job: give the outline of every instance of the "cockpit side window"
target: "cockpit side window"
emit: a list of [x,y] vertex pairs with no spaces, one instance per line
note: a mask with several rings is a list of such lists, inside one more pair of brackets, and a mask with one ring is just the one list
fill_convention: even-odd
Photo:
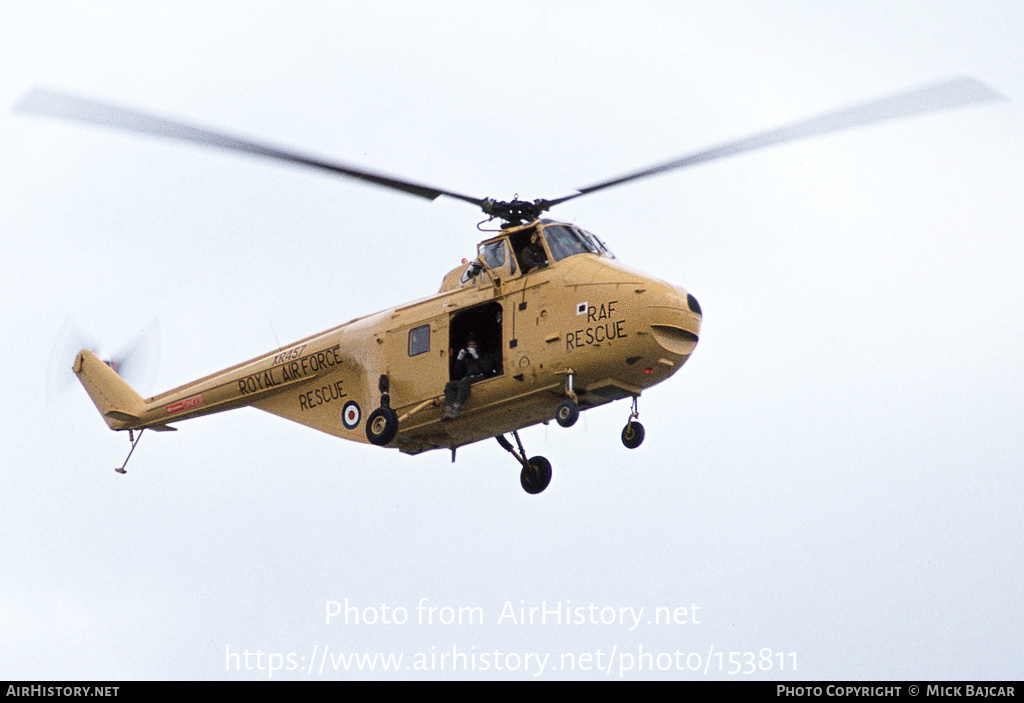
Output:
[[[506,258],[506,249],[504,239],[480,245],[480,257],[489,269],[494,270],[504,265]],[[514,264],[512,272],[515,273]]]

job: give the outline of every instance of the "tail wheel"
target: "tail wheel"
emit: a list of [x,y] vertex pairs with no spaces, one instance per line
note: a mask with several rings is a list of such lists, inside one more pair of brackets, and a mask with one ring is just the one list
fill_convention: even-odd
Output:
[[552,475],[552,470],[550,462],[544,456],[537,456],[529,459],[529,465],[523,468],[521,472],[521,485],[527,493],[533,494],[537,494],[543,491],[549,485]]
[[570,399],[565,399],[557,406],[555,418],[558,424],[563,427],[570,427],[575,424],[579,416],[580,409],[577,403]]
[[634,449],[640,446],[644,440],[645,436],[645,430],[642,424],[636,421],[630,421],[624,428],[621,435],[622,442],[627,448]]
[[366,423],[366,435],[371,444],[380,446],[388,444],[395,438],[398,430],[398,418],[396,412],[389,407],[380,407],[372,412]]

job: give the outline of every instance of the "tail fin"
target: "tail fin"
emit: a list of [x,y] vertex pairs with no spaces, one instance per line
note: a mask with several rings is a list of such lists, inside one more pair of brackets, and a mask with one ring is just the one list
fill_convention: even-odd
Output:
[[143,416],[145,409],[144,401],[116,372],[89,350],[82,350],[78,354],[72,367],[86,391],[110,428],[116,430],[126,429],[137,426]]

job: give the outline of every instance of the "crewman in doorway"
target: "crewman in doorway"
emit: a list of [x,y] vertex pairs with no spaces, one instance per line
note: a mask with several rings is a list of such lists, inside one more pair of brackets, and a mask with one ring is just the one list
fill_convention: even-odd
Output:
[[441,421],[448,421],[455,420],[459,415],[462,406],[470,394],[470,386],[476,382],[492,376],[497,373],[495,361],[493,356],[479,350],[479,340],[477,334],[472,332],[467,335],[464,348],[459,351],[454,367],[452,378],[446,385],[444,390],[446,406]]

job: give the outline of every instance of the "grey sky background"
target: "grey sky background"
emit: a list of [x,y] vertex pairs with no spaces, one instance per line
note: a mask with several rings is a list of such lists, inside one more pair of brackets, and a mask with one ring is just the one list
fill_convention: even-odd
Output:
[[[273,678],[558,678],[1013,679],[1021,673],[1022,481],[1024,237],[1021,4],[930,2],[515,3],[1,3],[0,12],[0,230],[3,236],[3,489],[0,493],[0,677],[17,679],[267,679],[271,653],[283,656]],[[361,315],[431,294],[447,270],[474,252],[481,215],[460,201],[425,201],[284,165],[9,111],[33,85],[66,90],[294,147],[473,195],[553,199],[597,180],[822,112],[960,75],[982,79],[1010,100],[784,145],[581,197],[551,212],[601,235],[622,261],[692,291],[706,314],[699,347],[685,368],[639,401],[648,440],[632,453],[618,441],[630,407],[623,401],[584,414],[575,427],[541,426],[522,433],[528,452],[550,458],[555,478],[539,497],[521,491],[516,463],[494,442],[414,457],[345,442],[249,408],[182,424],[174,434],[147,434],[121,477],[127,439],[109,431],[77,384],[55,398],[46,386],[58,338],[74,325],[111,352],[145,333],[159,342],[159,369],[138,391],[160,392]],[[501,617],[505,604],[612,612],[613,624],[522,624]],[[360,608],[406,608],[406,625],[325,623],[326,603],[346,600]],[[329,653],[403,654],[399,671],[347,671],[312,658]],[[419,624],[420,599],[428,606],[480,609],[483,624]],[[441,653],[475,655],[476,671],[442,669]],[[655,624],[658,608],[688,608],[687,624]],[[622,670],[640,652],[662,656],[651,671]],[[264,652],[241,671],[227,653]],[[638,627],[616,616],[644,607]]]

